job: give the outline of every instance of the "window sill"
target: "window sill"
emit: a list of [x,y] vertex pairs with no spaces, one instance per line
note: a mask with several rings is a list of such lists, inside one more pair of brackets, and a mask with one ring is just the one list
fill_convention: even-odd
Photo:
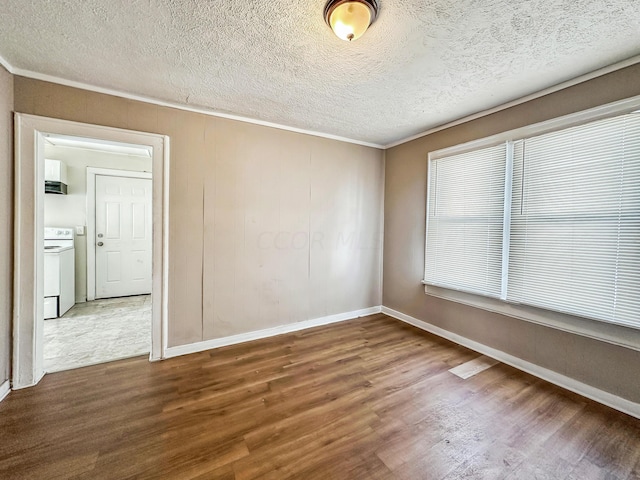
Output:
[[463,304],[537,324],[635,350],[640,352],[640,329],[583,318],[524,305],[507,303],[497,299],[425,284],[425,293],[431,296]]

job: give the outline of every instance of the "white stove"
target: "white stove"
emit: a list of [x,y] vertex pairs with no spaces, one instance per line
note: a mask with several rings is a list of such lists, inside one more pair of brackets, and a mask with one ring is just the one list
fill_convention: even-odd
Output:
[[44,228],[44,319],[60,317],[75,304],[75,257],[73,228],[58,228]]

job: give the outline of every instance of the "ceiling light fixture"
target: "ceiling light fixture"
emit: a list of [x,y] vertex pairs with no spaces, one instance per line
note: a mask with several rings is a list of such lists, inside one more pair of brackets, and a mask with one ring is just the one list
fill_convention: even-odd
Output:
[[376,19],[378,12],[378,4],[377,0],[329,0],[324,9],[324,19],[338,37],[346,41],[352,41],[360,37]]

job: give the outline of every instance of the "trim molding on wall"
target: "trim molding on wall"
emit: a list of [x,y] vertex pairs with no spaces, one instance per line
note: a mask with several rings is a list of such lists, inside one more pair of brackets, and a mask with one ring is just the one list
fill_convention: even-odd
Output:
[[10,382],[11,381],[7,380],[5,382],[0,385],[0,403],[8,395],[11,389],[10,386]]
[[26,383],[20,384],[13,382],[12,381],[11,390],[15,391],[33,387],[35,386],[43,379],[47,372],[43,370],[43,371],[39,372],[38,374],[32,382],[27,384]]
[[584,82],[633,65],[640,62],[640,54],[630,58],[569,80],[540,91],[494,107],[461,118],[441,125],[420,133],[384,145],[361,141],[340,136],[302,129],[241,116],[223,113],[203,108],[190,107],[182,104],[164,101],[152,98],[100,87],[14,67],[4,58],[0,55],[0,64],[11,74],[95,92],[167,107],[253,124],[329,139],[385,150],[469,121],[489,115]]
[[14,72],[15,70],[11,64],[3,57],[0,54],[0,65],[11,74],[15,74]]
[[483,110],[478,112],[444,124],[406,138],[382,146],[385,150],[446,129],[480,118],[527,102],[593,79],[627,67],[640,63],[640,54],[636,56],[580,76],[574,78],[534,93],[489,109]]
[[170,358],[236,344],[262,339],[279,335],[344,321],[359,317],[380,313],[382,307],[376,306],[369,308],[322,317],[280,326],[249,332],[231,336],[198,342],[190,344],[173,347],[168,347],[165,351],[165,358]]
[[42,277],[43,265],[43,193],[38,187],[44,183],[44,139],[46,134],[59,134],[100,139],[114,142],[145,145],[153,147],[153,263],[152,334],[150,360],[163,359],[163,346],[167,342],[163,335],[167,330],[167,305],[168,301],[166,281],[169,267],[167,261],[168,233],[166,229],[169,212],[166,208],[169,192],[168,165],[169,157],[168,152],[169,144],[167,136],[68,121],[19,113],[15,113],[14,238],[13,352],[12,389],[17,389],[35,385],[44,376],[43,357],[42,309],[43,287]]
[[131,94],[117,90],[99,87],[84,83],[14,67],[5,59],[0,56],[0,64],[11,74],[85,90],[166,107],[222,118],[298,133],[379,149],[384,149],[383,145],[352,139],[346,137],[289,126],[247,117],[219,112],[212,109],[193,107],[173,102],[165,101],[142,95]]
[[520,140],[595,121],[636,111],[640,106],[640,95],[630,97],[597,106],[590,108],[508,130],[492,135],[479,138],[463,143],[428,152],[428,159],[438,159],[504,143],[504,142]]
[[630,401],[537,365],[454,333],[387,307],[382,306],[382,313],[418,328],[456,343],[493,358],[520,370],[595,401],[632,416],[640,419],[640,404]]

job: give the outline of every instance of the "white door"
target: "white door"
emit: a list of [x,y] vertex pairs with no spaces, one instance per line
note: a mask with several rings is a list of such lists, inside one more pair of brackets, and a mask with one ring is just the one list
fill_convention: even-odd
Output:
[[152,179],[96,175],[96,231],[95,246],[96,269],[96,298],[107,298],[152,293]]

